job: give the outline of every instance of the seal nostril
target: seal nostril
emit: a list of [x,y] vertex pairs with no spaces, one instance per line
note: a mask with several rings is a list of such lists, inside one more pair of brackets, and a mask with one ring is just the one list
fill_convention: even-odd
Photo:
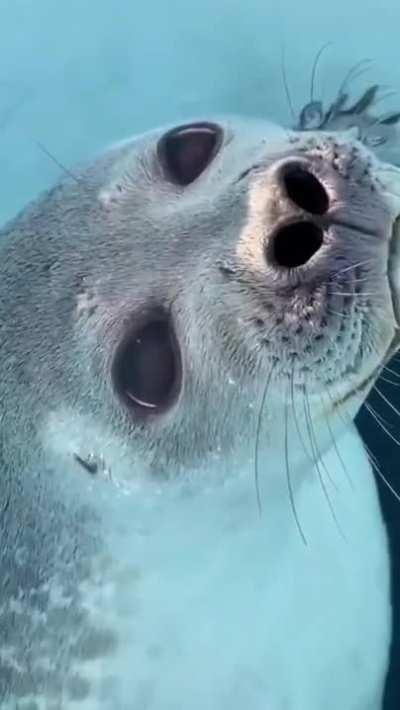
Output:
[[305,221],[301,221],[284,226],[275,234],[271,244],[271,252],[272,258],[275,264],[281,267],[288,268],[296,268],[308,262],[311,258],[319,249],[323,242],[323,233],[321,229],[311,222]]
[[168,319],[159,316],[146,323],[123,341],[117,353],[113,364],[112,373],[113,382],[118,394],[127,406],[140,414],[164,412],[175,400],[179,392],[182,377],[181,372],[181,363],[177,343]]
[[304,168],[298,165],[293,165],[284,168],[283,177],[283,182],[288,196],[292,202],[302,209],[314,215],[323,215],[328,211],[329,205],[329,200],[327,192],[319,180],[310,172]]

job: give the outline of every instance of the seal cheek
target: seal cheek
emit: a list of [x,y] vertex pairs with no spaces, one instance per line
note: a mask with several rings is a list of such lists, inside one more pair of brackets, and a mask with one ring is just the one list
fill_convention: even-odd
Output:
[[118,396],[127,408],[135,413],[143,416],[162,413],[169,409],[176,400],[182,387],[182,366],[179,348],[172,324],[164,314],[157,314],[134,330],[124,339],[117,351],[112,367],[112,377],[114,386]]

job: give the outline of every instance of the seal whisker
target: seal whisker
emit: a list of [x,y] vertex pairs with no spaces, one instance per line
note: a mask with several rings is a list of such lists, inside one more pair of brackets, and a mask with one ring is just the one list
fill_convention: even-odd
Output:
[[316,73],[320,59],[328,47],[332,45],[332,42],[327,42],[321,47],[317,53],[313,63],[311,75],[310,90],[310,102],[313,103],[314,99],[314,95],[315,83]]
[[389,380],[391,379],[385,377],[382,375],[380,375],[380,379],[384,382],[389,384],[395,387],[400,387],[400,383],[393,382],[393,380]]
[[256,494],[257,505],[260,517],[262,514],[262,507],[260,491],[259,476],[259,452],[261,431],[262,419],[268,391],[275,365],[272,365],[263,391],[257,422],[255,445],[254,464],[254,479]]
[[[340,452],[330,423],[329,419],[324,410],[325,421],[330,434],[331,441],[338,459],[342,468],[349,485],[354,492],[354,484],[352,479],[344,462]],[[334,401],[329,387],[327,384],[326,389],[331,405],[334,405]],[[346,426],[348,423],[346,421]]]
[[67,168],[40,142],[36,140],[36,143],[40,150],[53,162],[63,171],[65,175],[69,176],[71,178],[78,184],[80,184],[80,179],[75,175]]
[[306,455],[309,459],[312,464],[316,466],[317,464],[313,451],[310,452],[307,447],[302,433],[297,414],[295,402],[294,389],[294,374],[295,364],[294,359],[292,369],[290,384],[291,383],[290,392],[293,417],[297,433],[301,443],[304,451]]
[[[399,90],[394,89],[389,87],[383,87],[382,85],[381,89],[386,88],[387,90],[378,97],[376,99],[374,104],[375,106],[389,99],[399,95]],[[378,122],[382,122],[382,116],[378,121]]]
[[347,266],[334,272],[334,275],[339,275],[346,272],[368,264],[374,263],[375,260],[373,258],[369,258]]
[[319,466],[320,461],[323,466],[329,480],[332,486],[336,488],[336,485],[332,479],[328,471],[321,460],[321,456],[317,445],[312,420],[309,400],[305,386],[303,389],[303,403],[305,419],[311,447],[312,447],[314,454],[316,462],[317,460],[316,469],[319,477],[322,481],[322,475]]
[[399,417],[400,417],[400,410],[393,405],[390,401],[381,391],[378,387],[376,383],[373,389],[375,390],[378,395],[393,412]]
[[[306,421],[308,421],[308,425],[310,436],[310,443],[316,452],[317,461],[321,463],[326,473],[329,480],[334,487],[336,487],[331,478],[329,472],[323,462],[321,454],[318,450],[318,445],[313,427],[310,404],[306,388],[304,388],[304,409]],[[339,533],[342,538],[347,541],[338,519],[331,500],[322,474],[319,465],[316,468],[321,487],[332,517]]]
[[368,71],[369,71],[374,60],[366,58],[366,59],[361,60],[351,67],[345,76],[339,88],[338,95],[339,96],[343,95],[350,81],[354,81]]
[[[372,129],[378,125],[391,125],[397,123],[399,120],[399,114],[390,111],[376,117],[366,128],[366,133],[370,132]],[[374,99],[373,104],[374,108],[381,103],[399,94],[399,91],[391,89],[382,94]]]
[[396,371],[384,364],[383,369],[396,377],[400,379],[400,373],[396,372]]
[[[287,397],[284,409],[285,426],[284,435],[285,464],[286,474],[286,479],[291,509],[299,532],[302,540],[305,546],[308,546],[307,540],[300,522],[295,501],[293,488],[291,478],[289,460],[288,424],[288,419],[289,397]],[[291,386],[289,381],[289,388]]]
[[[369,276],[365,276],[361,277],[352,277],[350,282],[349,282],[344,285],[351,285],[355,283],[362,283],[367,282],[371,279],[370,278]],[[341,282],[341,281],[339,280],[336,282],[339,287]]]
[[339,311],[337,311],[328,307],[327,310],[326,308],[328,314],[336,316],[345,320],[352,320],[353,317],[352,314],[347,313]]
[[371,415],[381,428],[387,435],[396,445],[400,447],[400,441],[389,431],[388,426],[381,421],[381,416],[377,414],[371,404],[365,401],[364,406],[367,412]]
[[[350,416],[346,410],[346,406],[342,404],[341,408],[336,411],[338,415],[342,421],[345,427],[349,426],[353,421],[352,417]],[[327,383],[326,388],[329,396],[333,407],[335,407],[337,403],[336,403],[334,398],[331,393],[329,387]]]
[[[366,134],[368,137],[368,133],[378,125],[390,125],[398,122],[400,117],[398,113],[394,113],[389,111],[376,117],[366,128]],[[399,91],[389,91],[382,95],[374,101],[374,107],[386,100],[396,95],[398,95]],[[386,142],[387,138],[382,137],[382,142]]]
[[391,484],[383,473],[377,461],[375,456],[370,449],[367,444],[364,443],[364,446],[367,453],[370,464],[373,470],[382,481],[392,494],[397,501],[400,502],[400,495]]
[[328,291],[330,295],[339,296],[346,296],[353,297],[359,299],[364,297],[368,297],[385,296],[386,294],[385,293],[380,291],[370,292],[366,292],[358,293],[354,292],[338,291],[334,291],[328,290]]
[[[294,389],[294,360],[293,362],[291,388],[291,395],[293,415],[296,429],[304,450],[310,459],[311,462],[317,470],[319,466],[319,461],[317,447],[313,447],[312,434],[312,421],[305,418],[311,449],[311,457],[305,444],[304,438],[302,434],[297,415],[295,406]],[[322,462],[324,468],[328,478],[333,488],[338,489],[336,482],[331,477],[328,471]],[[306,396],[305,391],[305,384],[302,388],[303,399]],[[307,425],[311,424],[311,428]]]
[[370,275],[362,277],[357,277],[352,279],[351,283],[359,283],[368,282],[370,279]]
[[296,122],[296,114],[294,109],[290,91],[289,86],[286,69],[285,56],[285,49],[283,43],[281,46],[281,72],[284,89],[288,105],[291,115],[293,121]]

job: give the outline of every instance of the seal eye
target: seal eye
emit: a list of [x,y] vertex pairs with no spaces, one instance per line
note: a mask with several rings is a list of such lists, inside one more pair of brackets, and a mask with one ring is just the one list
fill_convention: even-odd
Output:
[[157,413],[166,409],[174,400],[179,390],[181,379],[181,366],[179,353],[175,337],[169,322],[166,318],[159,317],[148,322],[123,342],[117,353],[113,364],[112,373],[115,388],[118,394],[127,406],[144,414]]
[[196,180],[210,163],[215,156],[221,143],[222,134],[221,130],[217,125],[208,123],[198,123],[178,127],[164,135],[158,146],[159,158],[170,180],[178,185],[187,186]]

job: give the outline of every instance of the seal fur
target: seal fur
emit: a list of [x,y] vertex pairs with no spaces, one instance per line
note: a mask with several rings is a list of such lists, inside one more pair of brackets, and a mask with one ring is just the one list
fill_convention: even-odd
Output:
[[[0,607],[1,611],[0,690],[3,707],[103,710],[110,708],[243,708],[278,710],[378,710],[381,705],[390,639],[389,563],[386,536],[369,461],[352,421],[384,363],[397,347],[397,257],[393,245],[399,208],[399,175],[350,136],[319,131],[290,133],[264,121],[220,118],[183,127],[159,130],[114,146],[93,163],[67,177],[10,223],[1,234],[1,281],[0,376],[2,486]],[[156,361],[165,323],[174,345],[159,352],[175,359],[174,388],[159,408],[143,401],[140,377],[131,381],[130,363],[142,373]],[[308,258],[301,247],[295,265],[286,259],[295,238],[302,238],[313,253]],[[146,324],[155,324],[152,348],[140,354],[147,337]],[[253,484],[256,470],[262,516],[257,514]],[[208,152],[201,132],[215,132],[213,149]],[[288,187],[290,170],[302,176],[295,191]],[[195,171],[204,153],[203,170]]]

